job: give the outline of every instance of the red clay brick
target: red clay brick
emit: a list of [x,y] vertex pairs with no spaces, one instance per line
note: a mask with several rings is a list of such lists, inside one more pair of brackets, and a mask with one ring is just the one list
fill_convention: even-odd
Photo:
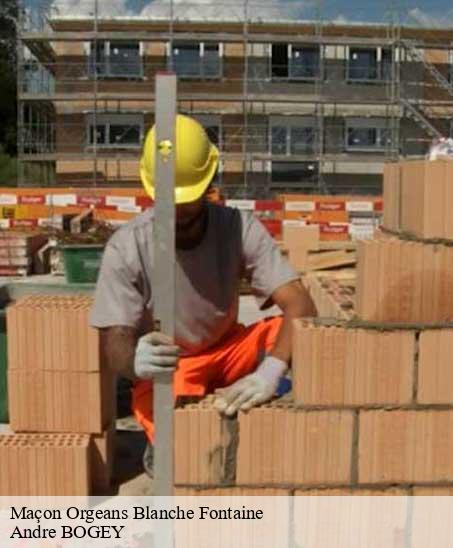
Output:
[[89,327],[89,312],[92,300],[84,296],[30,296],[19,300],[7,309],[8,335],[8,360],[9,370],[78,371],[97,372],[101,367],[99,337],[98,330]]
[[424,410],[414,411],[380,411],[360,411],[359,422],[359,482],[363,484],[396,483],[433,483],[443,481],[453,481],[453,461],[451,457],[453,446],[453,411]]
[[113,375],[107,371],[100,373],[95,373],[52,371],[39,372],[23,370],[10,370],[8,374],[8,394],[10,423],[13,430],[19,432],[57,432],[92,433],[101,434],[106,427],[111,423],[115,415],[115,401],[113,389]]
[[233,465],[227,462],[227,451],[232,439],[228,427],[228,420],[221,417],[218,412],[208,402],[202,402],[198,405],[192,404],[175,410],[175,483],[182,485],[217,485],[225,482],[234,475],[234,469],[228,467]]
[[401,164],[397,162],[392,163],[386,163],[384,167],[383,197],[384,201],[383,220],[383,226],[388,229],[393,230],[399,230],[400,226],[400,211],[401,189]]
[[451,176],[453,169],[450,161],[438,160],[436,161],[409,161],[401,163],[401,184],[402,188],[401,211],[401,229],[422,238],[445,238],[449,239],[453,237],[452,225],[449,221],[451,214],[452,199],[451,192]]
[[370,330],[329,327],[314,327],[295,319],[293,335],[293,396],[296,404],[305,405],[349,405],[354,406],[410,403],[412,396],[415,344],[415,335],[411,332],[381,332]]
[[[277,411],[273,406],[253,409],[246,414],[241,414],[239,418],[239,444],[237,456],[237,485],[308,485],[340,483],[348,483],[351,479],[351,473],[353,414],[347,411],[323,411],[309,412],[288,407]],[[252,432],[252,437],[244,436],[244,432]],[[268,420],[273,414],[275,421]],[[285,425],[291,427],[283,430]],[[285,443],[285,451],[281,450]]]
[[451,269],[453,265],[453,248],[447,246],[404,241],[398,242],[391,238],[365,242],[358,242],[357,289],[355,306],[357,315],[363,320],[370,321],[395,322],[440,322],[452,320],[453,294],[453,280],[451,276]]
[[453,329],[447,329],[443,330],[428,330],[421,333],[419,340],[418,394],[418,402],[425,404],[449,404],[453,403],[453,371],[451,367],[451,361],[453,354]]
[[0,469],[0,492],[2,496],[87,496],[90,492],[89,449],[89,435],[53,434],[13,434],[0,436],[0,456],[2,465]]

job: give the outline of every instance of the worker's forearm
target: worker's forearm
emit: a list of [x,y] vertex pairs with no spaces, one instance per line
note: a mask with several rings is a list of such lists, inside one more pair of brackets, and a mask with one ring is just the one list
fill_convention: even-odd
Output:
[[107,367],[120,375],[133,381],[138,380],[134,373],[134,360],[137,341],[137,333],[134,328],[123,326],[118,326],[101,330],[101,341],[102,351]]
[[302,294],[300,298],[295,302],[285,307],[282,325],[279,332],[274,347],[269,354],[289,364],[291,359],[292,347],[292,340],[293,320],[302,317],[314,317],[316,313],[311,300],[308,295]]

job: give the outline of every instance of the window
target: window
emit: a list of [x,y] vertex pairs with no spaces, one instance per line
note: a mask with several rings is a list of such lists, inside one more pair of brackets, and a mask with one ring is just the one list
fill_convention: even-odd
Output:
[[381,150],[392,144],[391,134],[391,130],[385,126],[385,121],[381,120],[373,122],[366,120],[348,122],[346,129],[346,150],[355,150],[366,151]]
[[90,45],[90,56],[89,61],[90,75],[104,76],[108,73],[107,67],[106,42],[97,42]]
[[130,78],[143,77],[143,65],[139,42],[119,42],[101,41],[90,44],[89,69],[91,77],[95,74],[99,77]]
[[101,114],[97,115],[96,130],[94,124],[94,115],[90,114],[87,118],[87,146],[93,146],[96,140],[96,145],[108,148],[133,148],[140,147],[143,135],[143,116],[140,114]]
[[284,44],[272,44],[271,59],[272,69],[271,73],[273,78],[288,78],[288,44]]
[[141,60],[139,44],[137,43],[111,42],[110,45],[110,75],[115,76],[141,76],[142,72],[142,62]]
[[392,79],[393,53],[391,49],[386,48],[382,50],[381,75],[382,79],[387,81]]
[[317,46],[304,46],[289,44],[272,44],[272,54],[271,59],[272,77],[275,79],[283,78],[300,79],[312,79],[318,77],[320,73],[320,48]]
[[316,146],[316,138],[317,134],[314,119],[310,117],[293,117],[289,120],[284,117],[276,117],[271,119],[270,138],[271,139],[270,150],[273,155],[292,155],[314,153]]
[[221,49],[219,44],[188,43],[173,44],[173,67],[178,76],[185,78],[219,78],[221,75]]
[[273,155],[287,154],[287,132],[288,128],[283,126],[275,126],[271,128],[271,151]]
[[300,183],[316,181],[318,177],[318,164],[315,162],[272,162],[271,183]]
[[313,152],[315,145],[315,129],[312,127],[303,127],[305,128],[292,127],[290,131],[290,146],[291,154],[301,154],[309,152]]
[[320,62],[320,51],[319,47],[310,47],[290,46],[290,50],[291,54],[290,59],[290,68],[289,75],[293,78],[311,79],[319,76]]
[[130,125],[110,124],[109,129],[109,144],[114,145],[136,145],[140,143],[140,138],[141,128],[139,124]]
[[349,63],[348,80],[360,80],[364,81],[371,80],[376,80],[378,76],[377,48],[367,49],[350,48]]
[[[90,124],[89,131],[89,145],[93,145],[96,139],[96,144],[98,145],[102,145],[106,144],[106,137],[107,133],[106,129],[106,125],[96,125],[96,132],[95,131],[95,128],[93,124]],[[96,137],[95,138],[94,132],[95,133],[96,133]]]

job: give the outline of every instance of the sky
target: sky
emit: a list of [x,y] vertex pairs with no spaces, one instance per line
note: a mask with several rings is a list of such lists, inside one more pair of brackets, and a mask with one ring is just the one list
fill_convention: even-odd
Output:
[[[401,21],[407,24],[429,27],[444,27],[453,28],[453,0],[433,0],[422,2],[414,0],[249,0],[249,13],[255,18],[266,20],[288,19],[293,20],[316,20],[321,18],[329,22],[367,22],[378,23],[388,22],[390,18],[398,16]],[[242,18],[243,13],[242,0],[218,0],[214,2],[207,0],[174,0],[175,13],[182,18],[193,18],[202,19],[226,16],[234,20]],[[170,0],[98,0],[99,12],[101,16],[165,16],[169,13]],[[94,0],[25,0],[31,7],[54,3],[63,15],[89,15],[93,10]]]

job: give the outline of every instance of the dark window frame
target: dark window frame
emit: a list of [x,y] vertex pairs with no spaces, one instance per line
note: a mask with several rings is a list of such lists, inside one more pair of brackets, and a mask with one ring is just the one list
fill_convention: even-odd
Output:
[[[349,48],[349,54],[346,60],[346,81],[349,83],[376,83],[381,84],[391,80],[394,55],[394,50],[390,47],[381,47],[381,58],[379,61],[378,47],[370,47],[358,46]],[[351,57],[355,54],[366,53],[366,52],[375,54],[375,66],[370,66],[372,70],[374,67],[374,75],[370,76],[366,76],[360,75],[356,76],[352,74],[352,71],[357,70],[359,74],[361,70],[366,71],[365,67],[360,65],[354,69],[354,61]]]
[[[221,43],[208,43],[193,41],[177,41],[168,46],[174,48],[171,53],[173,61],[173,69],[181,80],[219,80],[223,78],[223,51]],[[175,49],[182,49],[198,51],[198,71],[186,72],[178,70],[176,59],[180,53],[175,53]],[[207,69],[210,63],[206,61],[206,51],[217,51],[217,56],[216,58],[218,69],[215,73],[210,73]],[[167,63],[170,64],[170,56],[167,54]]]
[[[269,151],[271,155],[284,157],[298,155],[313,154],[316,152],[317,136],[317,129],[315,125],[300,125],[292,124],[277,123],[269,125]],[[304,149],[297,153],[294,148],[294,140],[293,135],[295,131],[300,131],[310,133],[310,141],[305,144]],[[277,131],[281,132],[284,136],[284,151],[279,151],[279,150],[274,141],[274,134]],[[280,150],[283,150],[283,142],[280,145]]]
[[[348,152],[383,152],[390,146],[392,146],[392,133],[390,128],[375,126],[371,124],[366,126],[355,126],[352,124],[346,124],[345,129],[345,150]],[[350,138],[353,132],[359,132],[362,131],[375,131],[375,144],[363,144],[359,143],[356,145],[350,143]],[[390,138],[390,143],[385,142]]]
[[[127,42],[118,42],[114,40],[100,40],[102,41],[90,42],[90,49],[88,57],[88,71],[90,78],[93,78],[97,69],[97,79],[144,79],[144,60],[141,51],[140,41],[131,40]],[[133,46],[137,50],[136,63],[137,70],[132,72],[113,70],[117,61],[112,54],[112,43],[114,47]],[[121,66],[120,61],[117,65]],[[93,49],[96,45],[96,50]]]
[[[144,119],[136,122],[126,122],[122,123],[118,119],[102,121],[102,117],[106,117],[103,113],[96,123],[97,131],[101,130],[103,133],[103,140],[97,142],[96,147],[104,149],[139,149],[141,148],[144,135]],[[131,143],[117,142],[119,141],[112,142],[112,127],[119,128],[123,128],[126,132],[132,129],[137,132],[138,138],[136,142]],[[86,121],[86,148],[92,148],[95,146],[94,139],[94,127],[93,120],[89,118]]]
[[[269,73],[273,81],[283,81],[310,82],[323,77],[322,70],[322,49],[320,46],[300,43],[291,44],[287,43],[272,43],[270,49],[269,66]],[[316,52],[317,63],[313,64],[308,64],[306,68],[311,67],[310,73],[304,74],[299,69],[299,73],[295,68],[299,64],[295,60],[294,52],[299,50],[302,55],[304,50],[308,53]],[[285,58],[285,63],[281,65],[275,65],[274,60],[277,56],[277,49],[280,49],[280,56]]]
[[[274,185],[284,185],[294,183],[301,183],[301,187],[305,183],[311,183],[317,181],[319,176],[319,162],[313,162],[304,161],[300,162],[279,161],[272,160],[271,164],[270,183]],[[282,175],[284,172],[284,166],[291,169],[287,172],[291,175],[288,177],[283,176],[276,178],[275,175]],[[283,168],[280,170],[275,170],[276,165]],[[297,176],[297,169],[300,168],[300,174]],[[310,169],[311,166],[314,169]]]

